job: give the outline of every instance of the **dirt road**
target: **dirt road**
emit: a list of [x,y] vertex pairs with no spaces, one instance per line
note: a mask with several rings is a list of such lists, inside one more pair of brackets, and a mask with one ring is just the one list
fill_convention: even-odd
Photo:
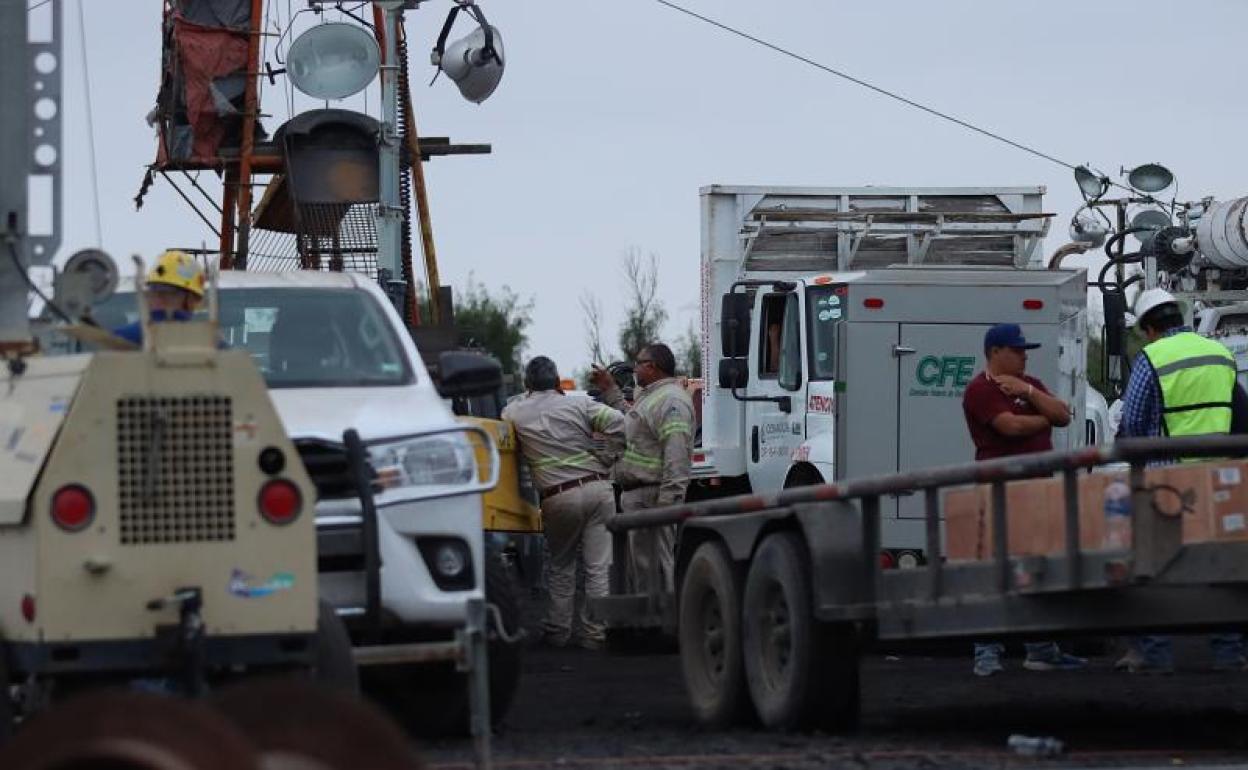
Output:
[[[620,767],[675,768],[765,768],[779,770],[832,767],[875,768],[989,767],[1046,765],[1171,767],[1248,762],[1248,673],[1220,674],[1208,672],[1208,650],[1194,638],[1179,641],[1180,669],[1174,676],[1131,676],[1110,671],[1111,658],[1095,659],[1090,671],[1041,674],[1022,670],[1015,656],[1004,674],[987,680],[971,677],[969,657],[918,655],[868,657],[863,665],[863,721],[861,731],[847,736],[771,733],[748,728],[725,732],[702,731],[689,717],[677,655],[614,656],[583,651],[537,650],[528,653],[521,689],[505,725],[493,742],[496,768],[597,768]],[[1006,738],[1013,733],[1057,737],[1068,745],[1065,755],[1051,761],[1019,757],[1006,750]],[[468,742],[448,742],[424,747],[431,765],[442,770],[471,766]]]

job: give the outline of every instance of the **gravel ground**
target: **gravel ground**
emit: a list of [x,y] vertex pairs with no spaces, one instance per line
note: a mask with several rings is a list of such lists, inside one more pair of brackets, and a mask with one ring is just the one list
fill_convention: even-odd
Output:
[[[686,705],[678,657],[670,654],[620,656],[597,652],[537,649],[528,651],[521,687],[509,716],[493,739],[496,768],[592,768],[625,767],[680,768],[892,768],[1057,766],[1072,767],[1165,767],[1248,763],[1248,674],[1214,674],[1207,670],[1208,652],[1198,638],[1179,642],[1180,670],[1173,676],[1131,676],[1110,671],[1111,657],[1097,659],[1083,672],[1041,673],[1022,671],[1018,657],[1008,660],[1005,674],[985,680],[970,676],[970,656],[868,656],[863,665],[863,723],[859,732],[846,736],[770,733],[757,729],[705,732],[692,721]],[[1039,760],[1013,755],[1005,747],[1012,733],[1055,737],[1065,742],[1068,751],[1057,759]],[[444,770],[471,766],[471,748],[467,741],[448,741],[423,747],[430,766]]]

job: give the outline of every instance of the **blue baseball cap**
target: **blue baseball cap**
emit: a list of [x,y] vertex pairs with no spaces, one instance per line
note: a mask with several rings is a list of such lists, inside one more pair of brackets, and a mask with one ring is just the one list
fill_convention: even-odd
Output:
[[1033,349],[1041,347],[1040,343],[1029,343],[1024,337],[1018,324],[1006,323],[992,326],[986,333],[984,339],[984,347],[985,351],[995,347],[1007,347],[1017,349]]

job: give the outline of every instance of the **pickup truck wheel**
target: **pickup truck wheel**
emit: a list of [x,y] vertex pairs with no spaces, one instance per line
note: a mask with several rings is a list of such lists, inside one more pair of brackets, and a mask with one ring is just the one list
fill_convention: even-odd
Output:
[[345,625],[332,606],[324,601],[319,602],[314,661],[314,680],[333,688],[355,694],[360,690],[359,672],[353,658],[351,640]]
[[747,576],[743,606],[743,649],[748,687],[759,718],[766,727],[779,729],[844,728],[854,725],[858,714],[858,657],[852,627],[820,625],[814,617],[808,560],[799,536],[789,531],[768,536],[757,550]]
[[[365,689],[395,713],[409,730],[417,736],[428,738],[467,735],[469,731],[469,683],[467,675],[456,671],[451,663],[424,664],[365,667]],[[518,687],[521,668],[520,643],[508,643],[496,635],[494,621],[489,618],[490,637],[488,655],[491,710],[491,724],[497,726],[506,715]],[[520,614],[516,579],[506,564],[492,556],[486,559],[486,599],[496,607],[508,634],[517,634],[520,628]]]
[[713,727],[724,727],[739,723],[748,715],[749,703],[742,656],[741,639],[741,587],[725,548],[720,542],[702,543],[694,552],[685,571],[681,587],[678,626],[680,654],[686,689],[696,719],[702,724]]

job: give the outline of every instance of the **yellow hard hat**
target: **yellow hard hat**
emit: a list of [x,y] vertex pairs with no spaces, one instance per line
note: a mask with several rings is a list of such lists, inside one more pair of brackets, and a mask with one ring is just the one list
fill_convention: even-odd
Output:
[[185,290],[200,298],[203,298],[205,278],[203,269],[192,256],[180,250],[171,249],[163,252],[158,258],[155,267],[147,274],[147,283],[152,284],[162,284]]

